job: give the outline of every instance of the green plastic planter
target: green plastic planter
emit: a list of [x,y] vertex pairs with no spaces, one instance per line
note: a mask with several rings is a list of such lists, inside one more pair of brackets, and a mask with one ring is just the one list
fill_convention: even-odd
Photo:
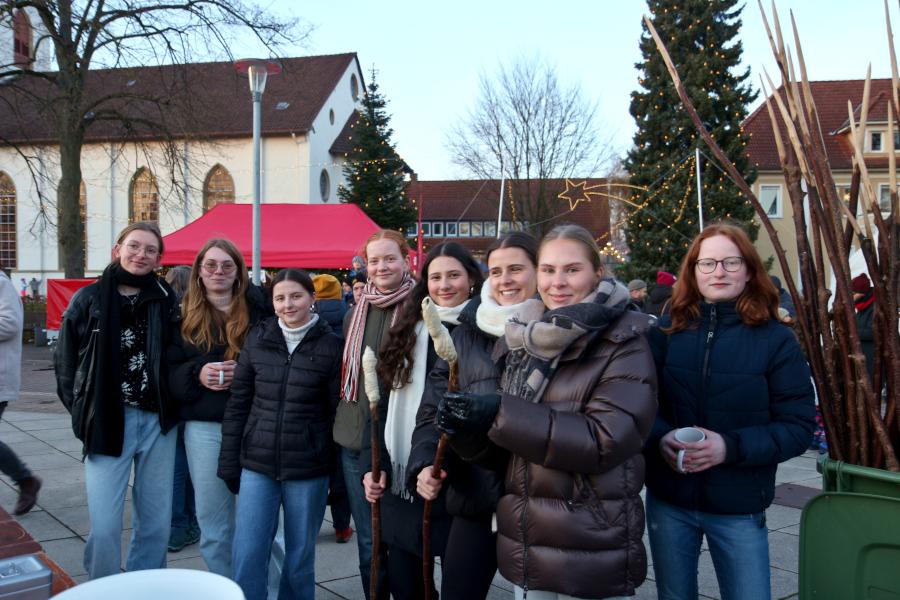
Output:
[[823,493],[809,502],[803,510],[800,529],[799,588],[801,600],[877,600],[900,599],[900,473],[862,467],[825,458],[820,460],[818,467],[823,476]]

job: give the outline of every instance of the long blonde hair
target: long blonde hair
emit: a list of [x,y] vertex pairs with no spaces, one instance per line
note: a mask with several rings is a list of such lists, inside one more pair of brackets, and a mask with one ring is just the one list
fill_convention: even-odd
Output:
[[[237,247],[231,242],[225,239],[216,238],[210,240],[203,246],[194,259],[187,291],[182,301],[182,337],[196,347],[208,352],[216,345],[227,345],[225,356],[226,360],[233,360],[237,358],[250,327],[250,313],[246,295],[249,285],[249,280],[244,261]],[[208,301],[205,288],[200,277],[201,264],[208,250],[215,247],[222,250],[228,254],[236,265],[236,278],[233,286],[231,303],[227,315],[219,310]]]

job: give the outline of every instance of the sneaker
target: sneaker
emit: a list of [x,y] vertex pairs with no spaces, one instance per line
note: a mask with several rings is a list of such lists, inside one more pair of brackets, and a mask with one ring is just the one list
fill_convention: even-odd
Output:
[[18,482],[18,485],[20,489],[18,499],[14,509],[14,514],[18,516],[23,515],[30,511],[36,504],[38,493],[42,486],[42,482],[40,478],[35,475]]
[[201,535],[201,531],[199,525],[196,521],[192,521],[187,530],[187,544],[190,545],[199,542]]
[[351,538],[354,531],[351,527],[348,527],[344,529],[336,529],[335,532],[336,542],[340,544],[347,543]]
[[190,540],[191,536],[189,530],[179,528],[177,529],[172,529],[167,547],[169,552],[179,552],[192,542]]

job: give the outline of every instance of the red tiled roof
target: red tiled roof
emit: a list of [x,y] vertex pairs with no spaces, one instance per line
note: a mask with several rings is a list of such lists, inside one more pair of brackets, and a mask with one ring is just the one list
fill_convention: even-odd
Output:
[[[847,102],[851,102],[855,112],[855,119],[859,119],[865,80],[842,80],[838,81],[810,81],[810,88],[819,115],[826,151],[833,170],[849,170],[852,166],[852,148],[847,138],[849,123]],[[747,149],[750,163],[762,171],[781,170],[780,164],[768,111],[764,102],[744,122],[744,128],[751,136]],[[891,93],[891,79],[873,79],[871,83],[868,119],[870,123],[884,123],[887,119],[887,103]],[[886,167],[887,157],[871,159],[867,157],[866,164],[871,168]],[[782,135],[787,141],[787,134],[773,98],[773,107],[779,120]]]
[[[230,61],[145,67],[91,70],[86,76],[84,105],[88,106],[106,95],[115,94],[117,98],[102,104],[94,110],[95,119],[87,129],[86,141],[120,140],[126,138],[160,139],[162,135],[139,120],[147,120],[163,124],[173,137],[226,138],[252,136],[252,104],[246,76],[237,72]],[[262,135],[285,135],[307,131],[348,66],[358,61],[355,53],[281,59],[282,73],[269,77],[262,99]],[[29,76],[20,76],[16,81],[0,80],[0,139],[10,142],[56,143],[56,129],[51,107],[33,99],[52,97],[50,81]],[[104,110],[117,112],[135,120],[134,130],[128,131],[116,120],[102,120]],[[282,110],[275,108],[281,102],[289,104]]]
[[[422,202],[423,221],[443,220],[448,221],[496,221],[500,191],[500,179],[487,180],[412,181],[408,188],[408,196],[417,202]],[[566,200],[558,199],[557,195],[566,189],[565,179],[543,180],[547,187],[551,205],[556,208],[556,218],[550,221],[550,225],[568,222],[577,223],[584,226],[597,238],[609,232],[609,206],[606,199],[593,196],[590,202],[579,202],[573,211]],[[508,200],[511,192],[514,199],[525,190],[524,186],[529,184],[534,194],[541,180],[515,181],[507,180],[505,194]],[[457,238],[474,250],[484,250],[492,238]],[[582,179],[571,179],[575,183],[586,181],[588,187],[606,184],[606,179]],[[510,207],[508,201],[504,206],[503,220],[510,220]],[[433,242],[441,238],[429,238]],[[519,219],[525,218],[519,214]]]
[[330,154],[346,156],[353,151],[353,131],[360,120],[360,113],[357,111],[353,111],[341,131],[335,139],[329,150]]

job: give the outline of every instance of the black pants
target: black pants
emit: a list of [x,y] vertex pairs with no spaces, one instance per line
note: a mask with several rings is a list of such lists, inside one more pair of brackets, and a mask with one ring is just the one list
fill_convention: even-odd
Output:
[[350,503],[345,482],[339,446],[333,442],[333,448],[336,458],[329,480],[329,490],[328,503],[331,508],[332,522],[335,530],[344,530],[350,527],[351,514]]
[[488,593],[497,569],[496,546],[496,536],[491,529],[491,515],[483,517],[454,517],[451,527],[444,557],[442,563],[442,582],[441,593],[444,600],[483,600]]
[[[421,556],[406,551],[396,546],[391,546],[388,550],[388,569],[390,584],[390,590],[393,600],[420,600],[424,598],[424,589],[423,560]],[[433,581],[431,581],[432,591],[431,597],[437,599],[438,597]],[[433,573],[433,557],[431,565]]]
[[[32,477],[32,473],[23,463],[8,445],[0,441],[0,470],[5,474],[18,483],[24,480]],[[0,402],[0,418],[7,407],[8,402]]]

